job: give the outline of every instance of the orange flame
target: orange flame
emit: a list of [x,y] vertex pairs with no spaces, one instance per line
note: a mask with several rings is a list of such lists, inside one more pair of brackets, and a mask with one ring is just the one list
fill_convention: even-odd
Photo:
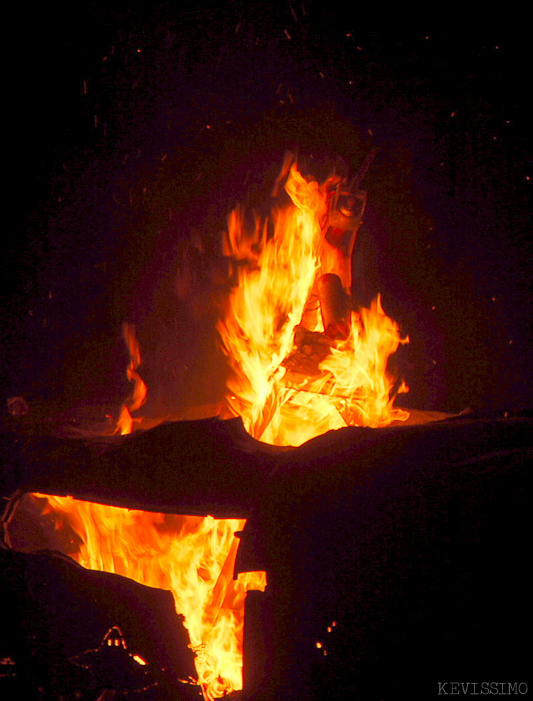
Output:
[[[328,194],[339,179],[332,177],[322,184],[304,179],[296,164],[291,164],[285,189],[293,203],[273,212],[273,233],[269,229],[269,222],[256,221],[255,232],[246,232],[243,213],[237,209],[229,217],[224,253],[232,258],[238,270],[238,284],[231,292],[228,311],[217,326],[223,348],[235,373],[228,383],[227,403],[232,413],[241,416],[249,433],[265,442],[280,445],[298,445],[328,430],[350,425],[377,427],[408,418],[408,412],[393,408],[390,395],[396,381],[387,371],[387,360],[406,339],[401,339],[397,324],[385,315],[379,297],[370,307],[351,314],[351,326],[346,340],[329,340],[324,336],[316,288],[317,279],[326,273],[336,273],[344,265],[339,251],[325,240],[323,233],[329,205]],[[296,348],[295,337],[299,330],[312,339],[311,345]],[[311,374],[304,372],[304,367],[311,367]],[[408,391],[403,383],[398,391]],[[314,354],[315,362],[307,362]]]
[[146,385],[140,376],[137,370],[141,363],[141,358],[139,345],[136,338],[134,326],[126,323],[123,326],[123,331],[126,344],[130,354],[130,362],[127,369],[127,376],[130,381],[135,383],[131,397],[123,404],[117,424],[116,432],[122,435],[130,434],[133,429],[134,422],[140,423],[142,418],[134,419],[131,412],[138,410],[146,401],[147,393],[147,389]]
[[233,580],[233,570],[238,543],[233,533],[244,528],[245,520],[179,516],[125,509],[76,500],[71,497],[33,495],[45,499],[60,525],[68,524],[80,540],[78,551],[71,555],[81,564],[90,569],[120,574],[146,585],[170,590],[173,594],[177,611],[184,615],[184,624],[188,630],[192,647],[196,654],[196,669],[205,699],[219,698],[234,690],[242,689],[242,643],[244,604],[246,592],[251,589],[265,590],[266,572],[245,573]]

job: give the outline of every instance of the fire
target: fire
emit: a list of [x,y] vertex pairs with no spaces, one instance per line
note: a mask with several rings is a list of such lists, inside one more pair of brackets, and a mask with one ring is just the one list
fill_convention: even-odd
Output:
[[86,568],[120,574],[145,585],[170,590],[173,594],[177,611],[182,614],[195,653],[198,677],[205,699],[219,698],[234,690],[242,689],[242,639],[244,620],[244,598],[249,589],[265,590],[266,572],[242,573],[237,580],[233,580],[233,570],[238,543],[234,533],[244,527],[245,520],[171,515],[107,506],[66,497],[33,495],[48,500],[47,511],[53,511],[58,525],[67,524],[79,538],[79,549],[71,555]]
[[[230,214],[223,248],[236,282],[229,295],[227,310],[216,326],[233,375],[228,384],[226,402],[231,414],[241,416],[249,434],[271,444],[296,446],[327,431],[350,425],[377,427],[408,418],[408,413],[392,406],[395,394],[408,388],[389,372],[388,359],[403,342],[397,324],[384,313],[379,296],[369,307],[356,310],[351,298],[351,252],[364,209],[366,194],[334,175],[321,184],[302,175],[292,158],[287,159],[277,185],[284,181],[289,203],[276,209],[269,220],[257,220],[253,232],[246,231],[244,211],[238,208]],[[75,557],[84,567],[122,574],[146,585],[172,590],[178,612],[184,616],[196,658],[198,680],[206,699],[215,699],[242,688],[242,642],[244,598],[248,589],[265,589],[266,573],[247,573],[234,582],[232,575],[237,546],[234,532],[243,528],[245,521],[158,514],[99,505],[63,497],[47,497],[49,507],[76,532],[81,542]],[[132,327],[126,325],[124,331],[131,358],[127,373],[134,386],[132,397],[124,404],[116,429],[126,435],[140,419],[131,416],[145,402],[147,389],[138,371],[142,356]],[[357,186],[371,162],[366,158]]]
[[123,404],[120,415],[117,422],[117,431],[122,435],[126,435],[132,432],[135,421],[140,422],[140,419],[133,419],[131,412],[138,410],[146,401],[147,393],[147,387],[137,370],[141,362],[141,357],[139,345],[135,333],[135,328],[129,324],[124,324],[123,329],[124,337],[130,356],[130,362],[127,369],[127,376],[130,381],[134,383],[134,388],[131,397]]
[[[401,338],[397,324],[385,315],[378,297],[369,309],[351,310],[351,249],[364,207],[364,192],[343,191],[341,179],[334,175],[322,184],[304,177],[294,162],[281,173],[289,173],[284,187],[291,200],[290,204],[273,212],[272,221],[257,221],[253,233],[246,230],[243,213],[239,208],[230,214],[223,252],[236,267],[238,283],[231,291],[227,312],[217,326],[223,348],[234,373],[228,384],[227,403],[232,414],[241,416],[249,433],[264,442],[280,445],[298,445],[329,430],[351,425],[377,427],[408,418],[408,412],[393,408],[393,389],[397,380],[387,370],[388,359],[406,339]],[[403,382],[397,391],[408,391]],[[360,215],[354,214],[359,206]]]

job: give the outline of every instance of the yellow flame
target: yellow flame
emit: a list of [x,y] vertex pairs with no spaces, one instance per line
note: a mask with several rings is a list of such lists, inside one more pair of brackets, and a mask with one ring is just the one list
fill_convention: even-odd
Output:
[[236,581],[232,577],[238,541],[233,534],[244,527],[245,520],[229,519],[215,519],[211,517],[178,516],[107,506],[65,497],[34,495],[46,499],[58,522],[69,525],[79,538],[79,549],[70,555],[86,568],[120,574],[145,585],[170,590],[174,597],[176,610],[184,616],[184,624],[188,630],[192,647],[196,654],[195,661],[199,683],[206,699],[219,698],[234,690],[242,689],[242,637],[244,621],[244,598],[249,589],[265,590],[266,572],[253,572],[240,575]]
[[[380,427],[396,419],[405,420],[409,413],[392,407],[391,392],[396,380],[387,372],[387,360],[402,341],[397,324],[385,315],[379,298],[368,308],[353,314],[348,340],[331,341],[325,354],[316,365],[314,377],[305,377],[305,373],[287,373],[287,359],[296,349],[294,343],[296,329],[301,325],[309,332],[323,331],[315,285],[320,275],[337,272],[342,262],[340,253],[324,239],[324,227],[329,205],[328,194],[339,179],[331,178],[321,185],[313,180],[306,180],[293,162],[285,186],[292,203],[273,212],[273,231],[269,230],[270,223],[256,221],[254,233],[246,232],[243,213],[237,208],[230,216],[223,250],[234,262],[238,271],[238,284],[232,289],[226,314],[217,326],[224,351],[235,374],[228,382],[227,403],[233,413],[241,416],[249,433],[265,442],[281,445],[298,445],[328,430],[350,425]],[[408,391],[403,383],[399,391]]]

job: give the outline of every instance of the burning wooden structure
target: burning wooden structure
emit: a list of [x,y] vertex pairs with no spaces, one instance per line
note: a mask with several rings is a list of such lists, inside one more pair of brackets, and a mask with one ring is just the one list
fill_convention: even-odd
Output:
[[[388,360],[404,340],[377,300],[370,309],[358,308],[351,292],[351,253],[367,195],[359,189],[371,155],[351,183],[334,175],[321,184],[302,176],[295,163],[287,160],[277,185],[283,182],[289,202],[249,232],[240,209],[231,214],[223,250],[232,282],[218,330],[232,372],[222,417],[167,423],[129,435],[146,396],[139,345],[130,326],[125,334],[132,358],[127,372],[136,389],[120,415],[121,435],[74,434],[33,424],[26,433],[23,415],[13,419],[1,438],[5,469],[2,495],[7,499],[4,598],[16,602],[2,654],[3,682],[40,698],[109,698],[112,693],[147,701],[198,697],[217,698],[235,690],[243,699],[383,698],[388,695],[427,698],[442,675],[483,674],[487,661],[507,677],[524,668],[521,647],[510,643],[523,599],[519,533],[525,529],[523,471],[531,450],[531,420],[526,417],[435,417],[418,413],[423,425],[407,423],[408,413],[393,407],[394,398],[406,385],[389,371]],[[18,506],[26,493],[40,495],[56,513],[56,523],[66,527],[68,543],[53,548],[74,553],[80,562],[103,572],[88,572],[55,552],[20,552],[9,549],[9,538],[32,509]],[[222,646],[233,646],[231,661],[222,662],[194,621],[197,613],[203,627],[228,620],[239,632],[220,626]],[[172,567],[180,556],[193,563],[196,592],[206,589],[201,603],[173,582],[183,575]],[[184,542],[201,536],[209,518],[201,557],[194,559]],[[105,531],[113,508],[126,525]],[[134,536],[125,550],[122,539],[133,522]],[[162,589],[172,589],[176,610],[162,623],[173,602]],[[486,563],[495,558],[497,573]],[[223,557],[210,556],[220,546]]]

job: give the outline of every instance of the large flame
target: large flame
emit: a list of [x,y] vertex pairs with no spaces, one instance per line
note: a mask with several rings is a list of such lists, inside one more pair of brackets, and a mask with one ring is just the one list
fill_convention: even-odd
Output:
[[[253,233],[246,230],[243,212],[238,209],[230,214],[224,250],[237,267],[238,283],[231,292],[228,309],[218,328],[224,350],[234,373],[228,384],[227,402],[232,413],[241,416],[249,433],[262,441],[279,445],[298,445],[328,430],[350,425],[378,427],[409,417],[407,412],[393,408],[392,390],[397,380],[387,370],[388,359],[406,339],[401,339],[397,324],[385,315],[379,298],[367,309],[351,312],[351,324],[346,339],[326,342],[316,291],[317,280],[325,274],[336,273],[343,264],[340,252],[325,240],[324,231],[332,189],[339,180],[333,177],[321,185],[313,180],[305,180],[294,162],[290,168],[285,188],[291,200],[290,204],[273,212],[273,222],[257,222]],[[300,331],[313,340],[310,346],[305,341],[296,349],[295,338]],[[312,363],[312,357],[318,349],[319,360]],[[402,383],[397,391],[406,391],[407,387]],[[310,375],[305,372],[306,365],[311,367]]]
[[244,527],[245,520],[204,518],[192,516],[178,516],[107,506],[65,497],[34,495],[48,499],[47,511],[53,511],[58,525],[68,524],[80,539],[78,549],[71,555],[82,565],[90,569],[120,574],[146,585],[168,590],[173,594],[177,611],[184,616],[184,624],[188,630],[192,647],[196,654],[196,669],[205,699],[219,698],[234,690],[242,689],[242,641],[245,592],[251,589],[265,590],[266,572],[252,572],[239,575],[237,580],[233,580],[233,570],[238,543],[234,533]]

